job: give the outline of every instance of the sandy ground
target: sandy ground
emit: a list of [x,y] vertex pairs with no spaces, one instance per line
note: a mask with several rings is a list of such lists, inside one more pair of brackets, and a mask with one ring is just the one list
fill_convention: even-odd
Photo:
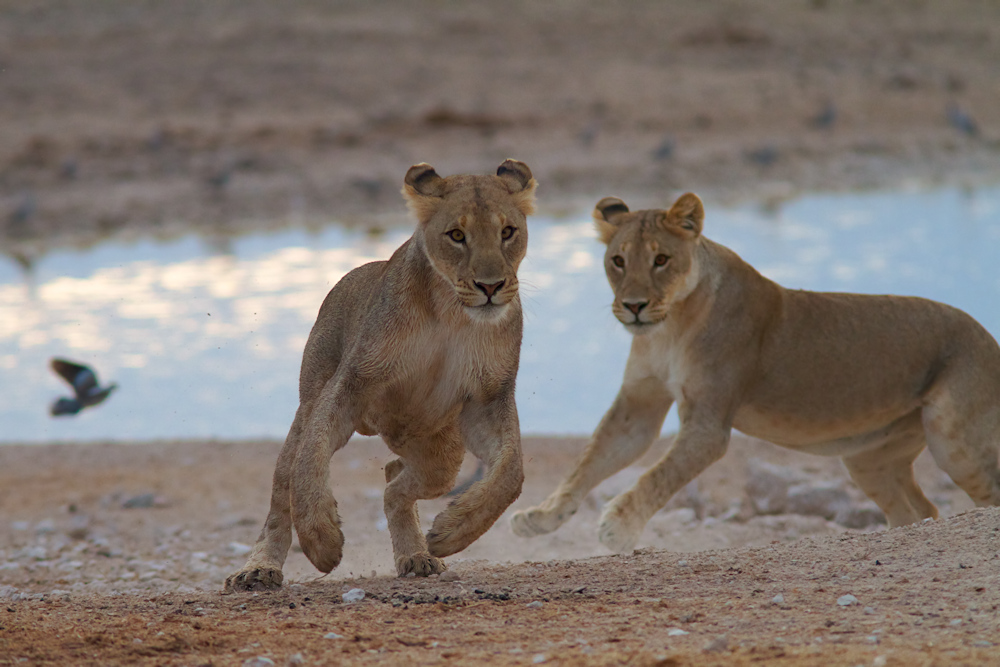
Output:
[[[745,486],[751,458],[792,467],[816,480],[846,482],[838,461],[790,452],[739,436],[727,456],[703,475],[697,488],[652,519],[634,555],[608,555],[595,538],[602,503],[626,486],[669,443],[662,441],[639,463],[596,489],[577,515],[556,534],[525,540],[511,534],[508,515],[543,498],[586,442],[580,439],[526,438],[527,478],[522,496],[499,522],[468,550],[450,559],[448,574],[428,579],[396,579],[381,509],[382,467],[390,452],[379,440],[359,438],[334,457],[331,481],[340,505],[347,542],[344,564],[323,578],[293,546],[281,592],[222,595],[224,577],[240,567],[266,513],[277,442],[218,442],[21,446],[0,447],[0,664],[241,664],[260,655],[282,665],[299,653],[307,665],[342,661],[377,664],[662,664],[985,664],[1000,658],[997,577],[1000,573],[1000,509],[977,510],[925,456],[918,461],[918,480],[948,519],[889,531],[879,526],[853,532],[817,516],[759,516],[748,510]],[[445,505],[443,500],[420,505],[425,525]],[[345,604],[342,594],[357,587],[366,592],[363,601]],[[858,602],[837,604],[847,594]]]
[[[0,1],[0,249],[26,267],[52,248],[198,231],[214,239],[281,225],[400,224],[399,183],[409,164],[428,160],[444,173],[489,170],[509,155],[528,162],[541,183],[540,204],[545,212],[576,211],[611,193],[638,205],[662,205],[681,189],[722,199],[773,202],[806,191],[996,181],[1000,173],[1000,4],[970,0],[710,2],[412,3],[238,1],[137,3],[122,0]],[[389,543],[381,511],[383,444],[362,439],[336,457],[332,475],[345,522],[349,549],[342,567],[321,580],[299,551],[291,553],[282,592],[221,596],[221,581],[240,565],[264,518],[277,442],[0,446],[0,664],[390,664],[887,665],[988,664],[1000,661],[997,626],[1000,510],[975,510],[929,460],[919,460],[920,482],[945,519],[898,530],[850,530],[817,516],[759,516],[748,509],[744,484],[754,456],[793,467],[818,480],[844,480],[838,461],[792,454],[742,438],[728,456],[650,523],[635,555],[605,555],[594,534],[601,503],[634,480],[641,468],[628,469],[593,493],[585,508],[555,535],[525,541],[512,535],[504,518],[468,551],[449,559],[452,575],[424,580],[392,578]],[[527,438],[525,492],[512,509],[536,503],[552,489],[582,447],[581,440]],[[362,588],[366,599],[347,605],[341,594]],[[421,507],[425,521],[443,506],[437,500]]]

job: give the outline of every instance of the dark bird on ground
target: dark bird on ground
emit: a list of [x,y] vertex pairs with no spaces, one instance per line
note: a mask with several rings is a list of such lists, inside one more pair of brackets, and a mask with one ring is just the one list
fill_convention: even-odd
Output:
[[955,104],[950,104],[946,110],[947,119],[952,126],[967,135],[973,137],[978,136],[979,132],[978,126],[971,114]]
[[673,138],[668,136],[664,138],[656,148],[651,153],[652,158],[656,161],[664,161],[669,160],[673,157],[675,148],[675,142]]
[[835,105],[832,101],[827,101],[819,112],[810,119],[809,124],[816,129],[826,129],[833,126],[837,119],[837,109]]
[[54,357],[51,361],[51,368],[73,387],[75,394],[73,398],[61,397],[50,406],[50,414],[54,416],[75,415],[85,408],[97,405],[104,401],[117,386],[114,382],[106,387],[100,387],[95,371],[86,366]]

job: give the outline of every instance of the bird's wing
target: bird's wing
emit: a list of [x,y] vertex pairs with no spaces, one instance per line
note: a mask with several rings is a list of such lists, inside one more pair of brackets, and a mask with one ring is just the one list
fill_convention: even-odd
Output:
[[51,360],[52,369],[72,385],[77,395],[85,395],[92,389],[97,386],[97,379],[95,373],[88,367],[62,359],[55,358]]

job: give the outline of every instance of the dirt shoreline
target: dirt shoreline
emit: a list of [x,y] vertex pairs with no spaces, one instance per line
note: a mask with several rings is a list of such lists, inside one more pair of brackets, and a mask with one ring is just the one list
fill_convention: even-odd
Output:
[[[968,0],[778,0],[766,3],[637,0],[622,6],[599,2],[486,4],[232,0],[136,4],[127,0],[25,1],[0,3],[0,251],[26,268],[54,248],[195,233],[217,238],[288,226],[407,224],[398,189],[408,165],[427,160],[443,173],[486,172],[509,156],[528,162],[540,182],[539,207],[548,215],[584,210],[604,195],[622,195],[634,206],[661,205],[684,189],[718,202],[779,202],[804,192],[954,184],[969,188],[1000,182],[1000,4]],[[862,500],[837,461],[795,454],[739,437],[728,455],[651,522],[635,555],[607,556],[595,537],[601,503],[633,482],[642,467],[630,468],[600,487],[560,532],[528,541],[513,537],[504,518],[466,552],[448,560],[457,579],[395,579],[381,510],[385,448],[376,440],[358,440],[335,459],[333,476],[349,542],[344,564],[324,579],[294,550],[286,566],[287,586],[277,593],[222,596],[221,580],[242,563],[265,515],[277,442],[210,442],[0,446],[0,665],[534,664],[639,665],[979,665],[999,662],[1000,509],[975,509],[924,454],[917,475],[943,519],[907,528],[851,530],[820,516],[758,515],[746,510],[746,479],[754,457],[841,485],[856,503]],[[579,453],[583,439],[525,437],[526,485],[513,510],[544,499]],[[366,590],[364,601],[346,605],[340,596],[352,587]],[[425,522],[444,505],[435,500],[422,506]]]

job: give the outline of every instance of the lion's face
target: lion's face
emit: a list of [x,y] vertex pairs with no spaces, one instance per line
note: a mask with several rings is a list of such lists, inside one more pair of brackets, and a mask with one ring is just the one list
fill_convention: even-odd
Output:
[[457,176],[442,178],[427,164],[413,166],[406,176],[404,194],[420,221],[424,248],[431,265],[451,286],[458,300],[472,319],[485,322],[500,322],[508,313],[510,304],[517,299],[519,285],[516,272],[526,252],[528,232],[525,216],[533,212],[535,182],[527,165],[508,159],[498,169],[497,176]]
[[672,304],[690,292],[697,277],[692,270],[694,252],[700,236],[704,214],[702,203],[698,197],[690,193],[680,197],[670,210],[647,210],[631,212],[621,200],[609,197],[601,200],[593,212],[600,238],[607,246],[605,257],[605,270],[615,296],[612,308],[615,315],[632,333],[643,333],[665,318]]

